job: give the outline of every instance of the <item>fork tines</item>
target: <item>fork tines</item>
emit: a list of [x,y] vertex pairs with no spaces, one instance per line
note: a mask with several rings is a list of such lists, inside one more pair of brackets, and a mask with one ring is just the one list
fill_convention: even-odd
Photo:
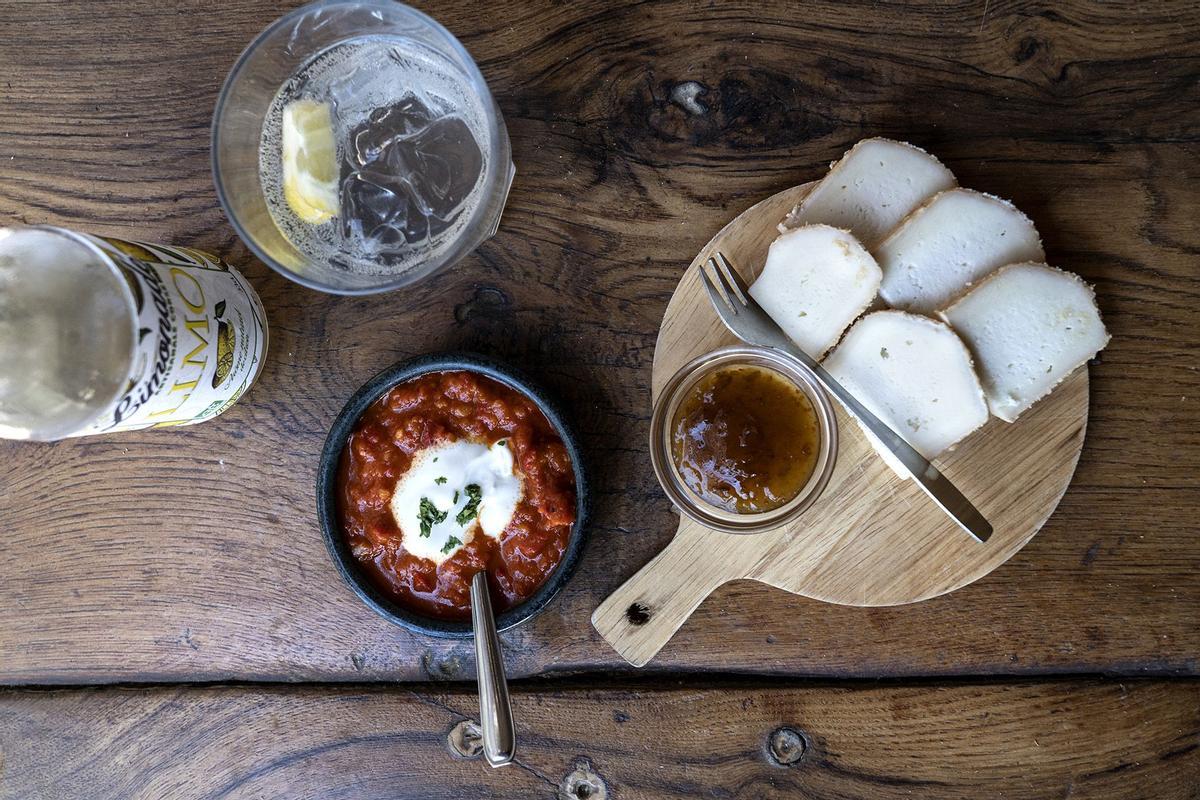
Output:
[[[748,286],[722,253],[718,252],[709,257],[706,263],[707,269],[702,267],[700,271],[711,301],[716,305],[720,300],[732,313],[737,314],[740,307],[747,307],[750,302],[747,296],[749,291]],[[716,278],[716,283],[709,275],[710,268]]]

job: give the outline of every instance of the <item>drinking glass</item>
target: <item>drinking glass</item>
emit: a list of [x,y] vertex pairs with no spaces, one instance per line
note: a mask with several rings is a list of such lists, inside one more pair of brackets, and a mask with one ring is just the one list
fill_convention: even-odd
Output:
[[[212,127],[212,162],[218,199],[239,236],[260,259],[284,276],[311,288],[339,294],[367,294],[400,288],[434,274],[457,262],[496,232],[515,170],[505,123],[476,64],[458,40],[434,19],[401,3],[364,0],[320,0],[291,11],[264,30],[239,57],[219,94]],[[354,252],[335,257],[314,250],[280,228],[276,218],[281,211],[278,199],[271,200],[259,163],[265,125],[277,95],[286,84],[329,50],[360,41],[389,41],[421,57],[436,58],[475,111],[482,170],[468,201],[464,202],[451,228],[409,247],[404,264],[371,264],[372,252]],[[370,70],[396,69],[390,58],[387,62],[369,65]]]

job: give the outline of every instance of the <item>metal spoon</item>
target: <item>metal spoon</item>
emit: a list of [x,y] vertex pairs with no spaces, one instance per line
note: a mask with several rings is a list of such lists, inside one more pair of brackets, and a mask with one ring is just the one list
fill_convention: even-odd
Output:
[[515,756],[515,731],[500,645],[490,598],[487,587],[486,571],[480,571],[474,575],[471,586],[471,602],[477,670],[477,679],[480,702],[480,724],[485,758],[490,766],[497,767],[511,763]]

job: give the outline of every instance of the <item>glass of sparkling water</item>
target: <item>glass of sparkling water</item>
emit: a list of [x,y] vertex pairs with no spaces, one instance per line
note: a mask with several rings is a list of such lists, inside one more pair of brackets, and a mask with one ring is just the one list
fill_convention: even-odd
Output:
[[514,172],[505,124],[476,64],[455,37],[429,16],[391,0],[320,0],[292,11],[264,30],[237,60],[220,93],[213,120],[212,153],[215,182],[221,205],[241,238],[259,258],[285,276],[312,288],[341,294],[364,294],[400,288],[433,274],[459,260],[496,232]]

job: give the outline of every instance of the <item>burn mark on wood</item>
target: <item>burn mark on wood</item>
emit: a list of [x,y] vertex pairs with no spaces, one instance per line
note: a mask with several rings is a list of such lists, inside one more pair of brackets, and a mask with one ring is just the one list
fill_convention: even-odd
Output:
[[648,606],[638,602],[634,602],[625,610],[625,616],[629,623],[635,626],[640,626],[645,624],[651,619],[651,612]]

